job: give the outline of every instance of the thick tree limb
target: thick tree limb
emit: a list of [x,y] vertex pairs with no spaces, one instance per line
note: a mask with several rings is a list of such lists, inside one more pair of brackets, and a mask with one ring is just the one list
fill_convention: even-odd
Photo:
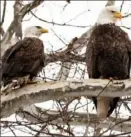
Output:
[[1,115],[2,117],[6,117],[14,113],[20,108],[22,107],[22,108],[33,104],[43,102],[48,100],[61,99],[65,98],[72,97],[89,96],[87,97],[94,96],[99,96],[114,97],[118,97],[131,95],[131,79],[127,80],[123,80],[123,84],[119,85],[120,84],[112,84],[112,82],[109,83],[109,80],[91,79],[89,79],[82,82],[83,81],[73,81],[55,82],[43,83],[43,82],[35,84],[29,85],[27,85],[21,88],[10,91],[9,92],[7,95],[4,95],[4,92],[1,96]]

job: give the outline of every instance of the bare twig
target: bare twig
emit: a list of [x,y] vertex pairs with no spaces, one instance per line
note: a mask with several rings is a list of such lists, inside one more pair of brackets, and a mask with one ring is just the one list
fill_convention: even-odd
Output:
[[[36,112],[32,111],[32,109],[28,109],[28,111],[18,111],[18,113],[17,113],[23,120],[25,119],[29,121],[28,123],[24,123],[27,125],[32,124],[41,124],[43,125],[40,131],[45,130],[43,129],[47,127],[46,126],[50,124],[51,126],[52,124],[54,125],[59,123],[59,125],[67,125],[65,118],[68,117],[68,121],[70,125],[74,126],[78,125],[85,126],[88,122],[88,126],[91,127],[95,127],[95,126],[99,120],[99,119],[96,114],[92,114],[88,113],[88,119],[87,117],[87,113],[80,112],[70,111],[68,110],[63,112],[63,111],[48,110],[39,108],[40,107],[36,107]],[[108,128],[109,126],[109,122],[110,120],[110,129],[112,129],[121,132],[121,131],[125,131],[127,132],[131,131],[131,122],[130,124],[131,119],[129,118],[120,118],[110,117],[108,122],[108,120],[104,122],[100,122],[102,128]],[[4,120],[0,121],[3,123],[4,123]],[[120,128],[124,127],[123,130]],[[29,110],[30,112],[30,113],[28,112]],[[40,133],[39,131],[38,134]]]
[[122,0],[122,3],[120,7],[120,10],[121,12],[124,5],[124,0]]
[[1,27],[4,22],[5,16],[6,11],[5,13],[6,9],[6,0],[4,0],[3,13],[2,18],[0,24]]
[[131,14],[128,14],[124,16],[122,17],[125,18],[131,16]]
[[0,33],[2,36],[6,33],[5,32],[2,26],[0,26]]
[[73,25],[65,23],[59,23],[51,21],[48,21],[41,18],[36,15],[31,11],[30,11],[33,16],[39,20],[43,22],[45,22],[50,24],[59,26],[63,26],[76,27],[82,28],[91,27],[89,26],[85,26]]
[[119,26],[129,30],[131,29],[131,27],[123,26]]
[[[27,13],[38,6],[44,1],[42,0],[34,0],[34,1],[24,6],[17,14],[17,17],[19,18],[14,18],[14,19],[11,23],[8,29],[7,30],[7,31],[4,36],[1,43],[1,47],[5,46],[3,45],[5,44],[9,41],[15,32],[15,28],[17,27],[16,24],[19,25],[22,21],[22,20]],[[2,53],[5,51],[4,47],[2,52],[1,50],[1,54]]]

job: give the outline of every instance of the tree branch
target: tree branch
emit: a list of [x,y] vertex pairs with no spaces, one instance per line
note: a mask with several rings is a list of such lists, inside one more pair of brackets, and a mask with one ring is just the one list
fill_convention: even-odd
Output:
[[[6,33],[5,32],[2,26],[0,26],[0,33],[2,36]],[[1,38],[0,41],[1,43]]]
[[78,39],[76,36],[73,40],[72,38],[72,41],[68,44],[66,49],[62,51],[53,53],[47,54],[45,60],[45,65],[47,65],[49,63],[58,61],[65,62],[72,62],[70,63],[79,62],[77,61],[81,62],[85,62],[85,57],[79,56],[81,55],[76,55],[70,52],[73,52],[73,48],[75,43]]
[[[89,96],[87,97],[96,96],[116,97],[126,96],[131,95],[131,79],[127,80],[123,80],[123,82],[121,85],[117,84],[112,84],[111,81],[109,85],[109,80],[91,79],[89,79],[82,82],[83,81],[72,81],[56,82],[52,82],[46,83],[42,82],[35,84],[27,85],[18,89],[8,91],[8,94],[6,95],[3,93],[1,96],[1,115],[2,117],[6,117],[14,113],[20,108],[26,107],[32,104],[43,102],[49,100],[60,99],[72,97]],[[108,83],[108,87],[107,85]]]
[[121,12],[124,5],[124,0],[122,0],[122,2],[120,8],[120,12]]
[[[42,0],[34,0],[34,1],[26,5],[22,8],[20,6],[19,12],[15,12],[16,15],[14,15],[14,19],[11,23],[4,36],[2,40],[1,45],[2,48],[0,49],[2,49],[1,54],[3,54],[4,53],[6,49],[4,49],[4,44],[6,44],[11,38],[15,32],[15,27],[16,29],[18,25],[21,25],[19,24],[23,21],[22,20],[27,13],[38,6],[44,1]],[[17,3],[19,2],[17,1],[16,1]]]
[[[66,124],[66,121],[63,121],[64,117],[68,116],[70,120],[70,122],[69,120],[70,125],[75,125],[86,126],[88,122],[89,124],[88,126],[96,128],[95,127],[97,123],[98,123],[99,119],[96,114],[89,114],[88,119],[87,117],[87,113],[75,112],[71,111],[64,113],[66,114],[61,116],[61,112],[60,112],[53,110],[48,110],[42,109],[39,107],[34,106],[30,106],[27,110],[29,111],[18,111],[17,114],[22,118],[32,122],[33,123],[41,123],[43,121],[47,121],[48,123],[48,119],[53,119],[52,122],[53,124],[57,124],[58,123],[63,125]],[[101,128],[110,128],[110,130],[113,130],[121,132],[127,132],[131,131],[131,118],[117,118],[111,117],[110,117],[108,122],[108,120],[105,122],[100,121],[100,124]],[[30,115],[29,112],[32,112]],[[52,118],[54,117],[55,119]],[[110,120],[110,125],[109,123]],[[122,128],[123,127],[125,128]]]
[[4,2],[3,13],[2,18],[0,24],[0,26],[2,26],[4,22],[6,10],[6,4],[7,6],[6,2],[7,4],[6,0],[4,0]]
[[59,23],[51,21],[48,21],[41,18],[36,15],[31,11],[31,13],[34,17],[43,22],[44,22],[55,25],[59,26],[63,26],[76,27],[82,28],[91,27],[89,26],[85,26],[73,25],[65,23]]

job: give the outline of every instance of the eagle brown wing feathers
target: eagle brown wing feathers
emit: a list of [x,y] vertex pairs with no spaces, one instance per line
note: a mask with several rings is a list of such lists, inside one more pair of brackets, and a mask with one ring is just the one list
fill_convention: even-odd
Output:
[[44,47],[43,43],[40,39],[36,38],[31,38],[27,37],[20,41],[18,42],[13,46],[8,49],[7,49],[2,58],[2,79],[5,85],[11,82],[13,78],[21,77],[26,75],[30,75],[31,80],[34,76],[36,76],[39,71],[41,70],[44,65]]
[[[99,25],[95,27],[91,34],[90,39],[87,46],[86,57],[87,69],[89,74],[89,78],[102,78],[100,77],[107,79],[111,77],[113,78],[116,77],[121,80],[129,78],[130,73],[131,61],[130,57],[129,57],[131,53],[131,43],[128,36],[127,35],[120,27],[116,26],[113,24],[105,24],[103,25]],[[93,101],[96,107],[99,116],[105,117],[110,115],[116,107],[118,102],[120,98],[119,97],[111,98],[100,98],[92,97]]]

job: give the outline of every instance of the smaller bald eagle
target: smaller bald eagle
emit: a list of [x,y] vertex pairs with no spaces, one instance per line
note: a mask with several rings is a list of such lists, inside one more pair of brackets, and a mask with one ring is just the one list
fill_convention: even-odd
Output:
[[[130,59],[131,51],[131,43],[129,38],[126,32],[123,31],[120,27],[115,24],[117,20],[122,18],[119,8],[117,8],[113,6],[108,6],[102,10],[98,18],[97,23],[93,30],[91,35],[87,46],[86,57],[87,68],[89,76],[89,78],[93,78],[97,79],[100,78],[105,79],[109,79],[111,78],[120,80],[127,79],[130,77],[131,58]],[[107,97],[92,97],[93,101],[97,110],[97,113],[98,117],[105,118],[111,115],[111,114],[116,107],[118,102],[121,99],[118,97],[111,98]]]
[[41,71],[44,66],[44,48],[43,41],[38,38],[42,35],[40,34],[46,33],[49,31],[39,26],[33,26],[28,28],[27,28],[24,33],[24,39],[18,42],[14,45],[10,47],[10,48],[6,50],[2,58],[2,78],[3,84],[4,86],[12,82],[12,80],[16,79],[20,77],[24,77],[24,76],[28,75],[30,80],[32,80],[37,75],[39,71]]

